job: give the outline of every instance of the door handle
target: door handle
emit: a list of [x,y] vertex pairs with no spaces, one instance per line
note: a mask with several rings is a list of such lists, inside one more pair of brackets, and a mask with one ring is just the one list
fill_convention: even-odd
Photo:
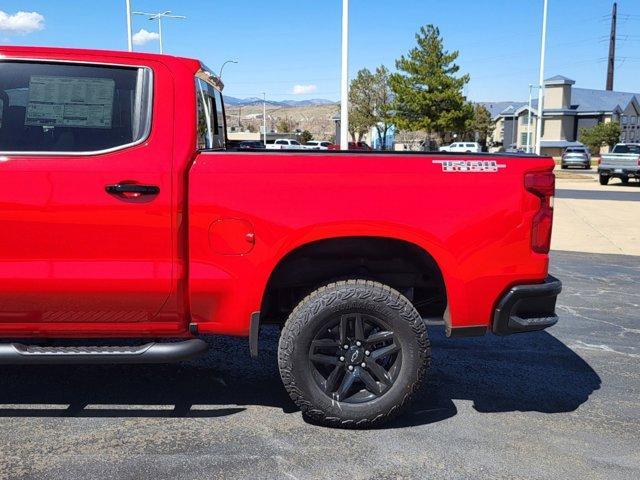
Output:
[[119,184],[107,185],[105,189],[107,193],[123,196],[127,198],[137,198],[144,195],[157,195],[160,191],[160,187],[153,185],[147,185],[124,183],[117,183]]

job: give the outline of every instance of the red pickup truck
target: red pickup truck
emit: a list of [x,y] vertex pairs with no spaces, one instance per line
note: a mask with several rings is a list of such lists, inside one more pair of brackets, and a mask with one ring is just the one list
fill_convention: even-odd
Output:
[[442,317],[448,337],[542,330],[556,322],[555,303],[562,284],[548,274],[554,180],[552,159],[527,156],[304,151],[227,151],[222,83],[197,60],[149,54],[45,48],[0,47],[0,339],[0,364],[121,363],[160,363],[188,359],[206,350],[205,335],[248,336],[250,354],[257,355],[260,324],[282,325],[278,361],[284,386],[308,420],[332,426],[363,427],[382,423],[401,412],[420,385],[429,364],[430,350],[424,318]]

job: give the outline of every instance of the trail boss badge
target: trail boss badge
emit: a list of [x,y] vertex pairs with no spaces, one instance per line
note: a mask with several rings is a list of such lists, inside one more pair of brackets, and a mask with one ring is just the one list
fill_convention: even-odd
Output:
[[441,164],[443,172],[466,173],[476,172],[479,173],[494,173],[498,172],[500,168],[506,168],[506,165],[502,164],[498,164],[495,160],[434,160],[433,164]]

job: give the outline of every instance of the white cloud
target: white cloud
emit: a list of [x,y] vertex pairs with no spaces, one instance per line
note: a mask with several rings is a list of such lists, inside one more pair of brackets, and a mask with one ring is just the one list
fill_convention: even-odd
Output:
[[133,44],[138,45],[143,45],[151,41],[155,41],[159,39],[159,34],[155,32],[150,32],[144,29],[142,29],[135,33],[132,38]]
[[293,94],[297,95],[301,95],[308,94],[315,92],[317,90],[317,86],[312,84],[308,85],[295,85],[293,88]]
[[0,10],[0,32],[11,35],[12,34],[27,34],[44,29],[44,16],[36,12],[28,12],[20,11],[12,15]]

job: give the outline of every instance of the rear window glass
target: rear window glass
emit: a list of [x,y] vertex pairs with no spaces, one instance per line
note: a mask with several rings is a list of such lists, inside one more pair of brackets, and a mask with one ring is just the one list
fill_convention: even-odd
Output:
[[11,152],[89,152],[105,150],[134,143],[143,139],[148,135],[151,119],[151,73],[150,69],[107,66],[96,66],[49,63],[3,62],[0,71],[0,97],[2,101],[0,131],[0,151]]
[[635,154],[640,154],[640,145],[616,145],[613,150],[612,153],[619,153],[624,154],[628,153]]

